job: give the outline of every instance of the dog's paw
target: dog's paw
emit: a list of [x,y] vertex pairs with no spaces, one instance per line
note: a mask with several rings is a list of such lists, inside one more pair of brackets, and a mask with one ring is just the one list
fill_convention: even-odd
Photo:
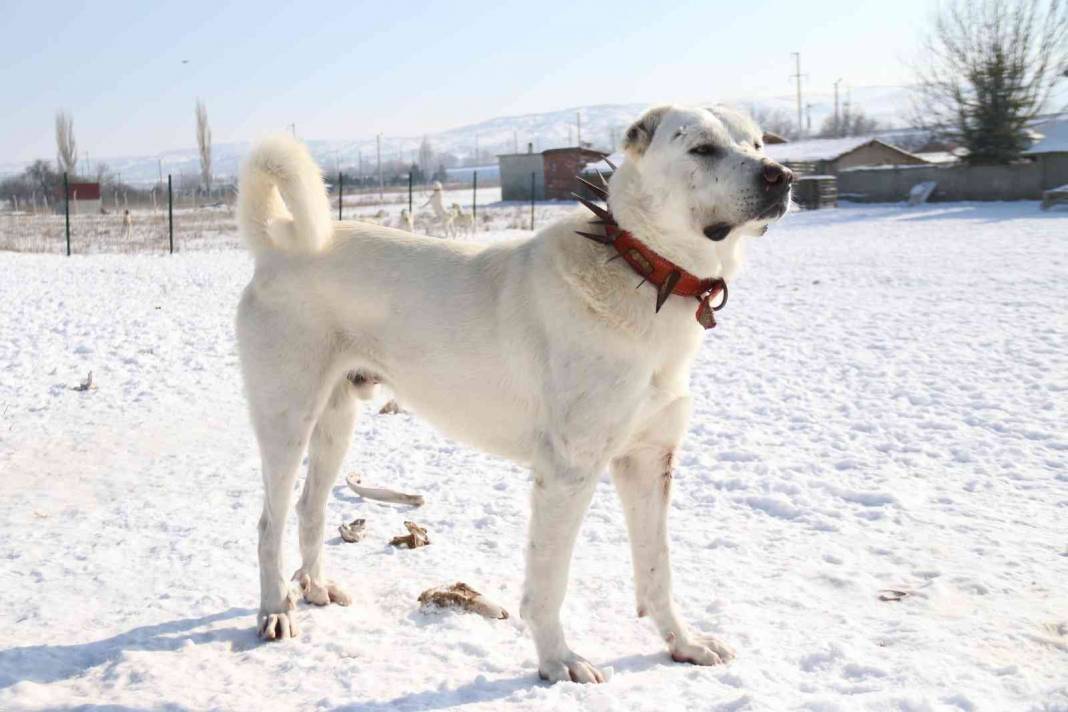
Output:
[[302,574],[298,571],[294,577],[299,583],[305,601],[315,605],[323,606],[333,603],[343,606],[348,606],[351,602],[351,598],[347,592],[330,580],[314,581],[306,574]]
[[672,636],[668,639],[669,651],[674,661],[706,666],[724,664],[734,658],[734,652],[731,648],[712,636],[704,635],[690,635],[684,638]]
[[260,638],[265,641],[284,640],[291,637],[297,637],[299,632],[293,611],[274,613],[260,612],[258,616],[258,633]]
[[604,683],[607,678],[601,670],[582,657],[573,653],[570,653],[561,659],[544,661],[539,664],[539,677],[544,680],[552,682],[570,681],[580,683]]

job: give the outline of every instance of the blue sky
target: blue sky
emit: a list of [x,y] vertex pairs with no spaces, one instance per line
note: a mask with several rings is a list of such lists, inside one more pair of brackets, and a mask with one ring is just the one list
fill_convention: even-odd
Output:
[[0,85],[9,100],[0,111],[0,163],[54,157],[53,114],[61,106],[73,112],[78,143],[93,157],[150,154],[193,145],[193,106],[197,96],[206,102],[216,142],[247,140],[295,122],[299,136],[310,138],[362,138],[376,134],[417,135],[502,115],[547,111],[585,104],[755,98],[792,93],[792,52],[800,50],[809,88],[826,93],[838,76],[854,86],[907,83],[917,41],[935,6],[931,1],[899,0],[893,4],[835,0],[804,2],[615,0],[609,3],[561,2],[323,2],[319,3],[225,2],[26,2],[6,0],[0,4]]

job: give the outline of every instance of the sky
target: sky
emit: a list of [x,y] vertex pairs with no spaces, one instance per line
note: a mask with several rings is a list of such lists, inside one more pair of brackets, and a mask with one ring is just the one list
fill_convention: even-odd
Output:
[[826,94],[836,79],[853,86],[908,84],[911,60],[935,6],[931,0],[896,0],[894,4],[838,0],[802,2],[614,0],[610,2],[388,2],[328,1],[315,3],[233,2],[29,2],[2,0],[0,7],[0,85],[12,100],[0,109],[0,164],[54,157],[54,113],[61,108],[72,112],[79,151],[93,158],[152,154],[194,145],[194,107],[197,97],[205,101],[215,142],[246,141],[294,124],[299,137],[319,139],[360,139],[376,135],[416,136],[496,117],[607,103],[648,103],[748,99],[792,94],[795,52],[800,52],[805,89]]

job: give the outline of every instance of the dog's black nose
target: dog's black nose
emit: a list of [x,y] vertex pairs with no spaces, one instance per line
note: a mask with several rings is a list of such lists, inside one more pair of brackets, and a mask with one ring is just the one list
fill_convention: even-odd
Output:
[[779,164],[772,162],[767,162],[764,166],[762,175],[765,182],[772,186],[785,185],[791,184],[795,178],[795,174],[789,169]]

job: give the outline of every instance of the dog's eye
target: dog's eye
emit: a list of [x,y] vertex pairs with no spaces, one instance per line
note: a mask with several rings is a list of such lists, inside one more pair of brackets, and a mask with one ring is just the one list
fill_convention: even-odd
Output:
[[705,156],[712,156],[717,152],[717,148],[711,144],[703,144],[693,147],[689,152],[694,155]]

